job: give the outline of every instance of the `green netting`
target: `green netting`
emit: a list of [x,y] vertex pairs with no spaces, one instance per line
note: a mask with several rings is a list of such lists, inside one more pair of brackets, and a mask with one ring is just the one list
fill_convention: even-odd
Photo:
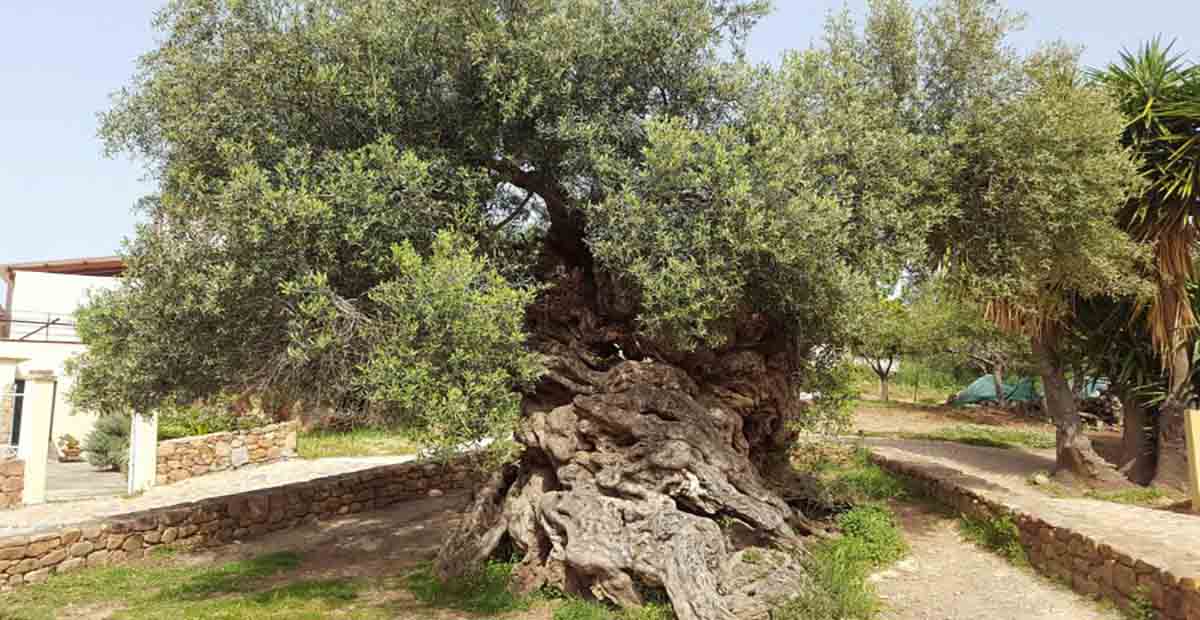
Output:
[[[984,402],[993,402],[997,400],[994,378],[989,375],[983,375],[973,382],[956,397],[955,404],[974,404]],[[1009,401],[1035,401],[1041,398],[1037,391],[1031,378],[1020,378],[1015,383],[1004,383],[1004,391]]]

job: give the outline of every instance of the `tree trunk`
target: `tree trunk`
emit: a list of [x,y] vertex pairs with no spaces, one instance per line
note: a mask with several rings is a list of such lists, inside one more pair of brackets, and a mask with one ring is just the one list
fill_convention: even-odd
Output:
[[880,397],[883,402],[889,402],[889,381],[887,375],[879,375],[880,391]]
[[1176,346],[1170,359],[1169,372],[1171,387],[1169,394],[1160,407],[1157,424],[1157,451],[1155,473],[1152,484],[1186,491],[1189,481],[1185,423],[1184,416],[1190,396],[1189,382],[1191,369],[1190,359],[1187,346]]
[[[465,574],[495,554],[516,551],[522,558],[514,572],[514,588],[524,592],[550,585],[572,594],[625,606],[642,605],[650,592],[666,592],[679,620],[706,620],[765,617],[773,601],[795,591],[804,582],[802,535],[814,528],[780,493],[790,468],[789,451],[795,437],[792,423],[802,410],[790,384],[795,358],[763,316],[751,315],[739,320],[728,349],[681,354],[649,342],[633,330],[633,307],[611,281],[586,276],[586,270],[575,269],[549,289],[529,313],[534,345],[547,356],[549,371],[524,404],[525,418],[515,438],[524,449],[519,461],[499,471],[477,497],[474,508],[440,552],[434,570],[443,578]],[[772,569],[754,568],[766,556]]]
[[1076,406],[1075,398],[1064,372],[1058,352],[1058,335],[1055,327],[1048,327],[1032,339],[1032,349],[1037,360],[1045,394],[1047,413],[1056,426],[1056,475],[1074,475],[1089,483],[1110,486],[1123,486],[1128,484],[1124,477],[1109,463],[1096,453],[1086,434]]
[[992,367],[992,375],[995,387],[997,397],[996,398],[997,405],[1001,408],[1006,408],[1008,405],[1007,395],[1004,385],[1004,369],[1003,365],[997,364]]
[[1146,407],[1130,388],[1123,386],[1115,386],[1117,395],[1121,403],[1123,415],[1123,436],[1120,469],[1130,480],[1138,484],[1148,484],[1153,477],[1155,465],[1155,455],[1152,422]]

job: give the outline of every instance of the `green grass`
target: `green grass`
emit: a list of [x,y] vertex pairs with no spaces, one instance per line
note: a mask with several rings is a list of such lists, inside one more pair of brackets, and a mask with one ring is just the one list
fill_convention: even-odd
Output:
[[1174,503],[1186,498],[1182,495],[1154,487],[1138,487],[1134,488],[1115,491],[1088,491],[1084,496],[1088,498],[1117,503],[1131,505],[1153,507]]
[[553,615],[553,620],[673,620],[675,617],[669,605],[659,603],[646,605],[642,607],[619,610],[603,604],[579,599],[570,599],[557,608]]
[[1052,432],[976,425],[962,425],[927,433],[899,433],[900,438],[909,439],[952,442],[978,446],[1008,449],[1020,448],[1041,449],[1051,449],[1055,447],[1055,437]]
[[303,458],[313,459],[320,458],[400,455],[417,453],[417,446],[401,435],[394,432],[372,429],[357,429],[352,431],[339,432],[322,430],[301,432],[297,439],[297,453]]
[[445,608],[474,613],[491,615],[527,609],[531,601],[529,597],[523,597],[513,594],[508,588],[510,576],[515,565],[511,563],[490,562],[475,573],[458,579],[446,581],[440,580],[426,567],[409,576],[407,583],[408,589],[421,601],[432,607]]
[[864,448],[859,448],[847,457],[836,459],[826,459],[814,464],[812,472],[821,482],[822,492],[826,495],[825,500],[835,504],[859,504],[904,498],[908,493],[906,485],[902,479],[884,470],[869,460],[869,452]]
[[148,619],[182,620],[201,619],[234,620],[283,619],[316,620],[334,615],[355,620],[372,620],[393,617],[391,611],[371,605],[357,606],[361,594],[372,585],[364,580],[350,579],[314,580],[297,579],[278,586],[276,578],[298,568],[302,559],[294,553],[269,554],[248,560],[204,567],[154,566],[129,566],[87,570],[55,577],[45,583],[21,588],[7,594],[0,616],[3,620],[50,620],[63,616],[69,608],[81,610],[76,616],[101,615],[117,620]]
[[974,543],[999,555],[1020,566],[1026,566],[1030,563],[1019,538],[1019,529],[1009,516],[1004,516],[985,519],[975,518],[964,515],[959,517],[959,528],[964,537]]
[[881,506],[861,506],[841,515],[838,520],[844,536],[814,546],[805,562],[812,582],[794,598],[772,611],[771,620],[868,620],[875,617],[880,607],[878,598],[867,579],[871,572],[903,556],[907,549],[892,512]]

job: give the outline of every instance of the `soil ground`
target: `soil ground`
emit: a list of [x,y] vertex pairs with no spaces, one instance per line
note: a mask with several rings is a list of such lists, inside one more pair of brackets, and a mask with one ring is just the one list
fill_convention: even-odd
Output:
[[1114,610],[1102,607],[1024,568],[1016,567],[1001,557],[977,547],[960,537],[955,520],[933,508],[919,503],[908,503],[894,506],[911,549],[910,554],[895,565],[872,576],[871,580],[884,605],[880,620],[961,620],[976,619],[1003,620],[1119,620],[1122,616]]

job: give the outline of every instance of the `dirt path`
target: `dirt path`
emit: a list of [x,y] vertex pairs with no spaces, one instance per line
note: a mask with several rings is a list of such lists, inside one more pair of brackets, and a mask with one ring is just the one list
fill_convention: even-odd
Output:
[[909,504],[898,506],[899,516],[912,550],[908,557],[892,567],[874,575],[871,579],[885,606],[879,620],[1060,620],[1120,620],[1121,615],[1114,610],[1105,609],[1027,570],[1017,568],[998,556],[983,550],[962,539],[953,520],[922,505]]

